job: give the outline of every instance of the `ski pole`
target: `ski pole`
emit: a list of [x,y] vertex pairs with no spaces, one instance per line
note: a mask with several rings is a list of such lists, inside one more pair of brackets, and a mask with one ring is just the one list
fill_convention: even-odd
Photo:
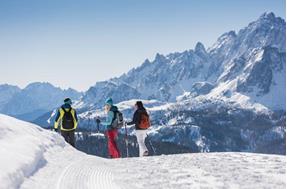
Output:
[[[96,118],[95,116],[96,127],[97,125],[97,129],[96,133],[97,131],[96,136],[98,142],[100,139],[99,133],[101,132],[99,131],[100,125],[100,121],[97,120],[101,117],[98,116]],[[96,150],[100,155],[100,148],[98,152],[98,150]]]
[[57,128],[56,130],[54,127],[55,126],[49,126],[51,130],[52,131],[58,133],[59,133]]
[[127,125],[125,122],[125,139],[126,149],[127,157],[129,157],[129,153],[128,144],[128,136],[127,129]]
[[[97,132],[99,135],[99,128],[100,122],[97,122],[96,120],[97,126]],[[99,118],[99,117],[98,116],[98,118]]]
[[87,140],[88,138],[88,155],[90,152],[90,133],[91,135],[90,131],[91,133],[90,129],[91,131],[90,124],[90,118],[88,118],[88,127],[89,131],[88,129],[88,135]]
[[146,133],[146,135],[148,139],[150,145],[152,149],[154,156],[156,154],[155,149],[152,143],[151,142],[149,135]]
[[98,119],[100,119],[99,115],[96,119],[95,117],[97,129],[97,136],[100,136],[101,132],[100,131],[100,120]]

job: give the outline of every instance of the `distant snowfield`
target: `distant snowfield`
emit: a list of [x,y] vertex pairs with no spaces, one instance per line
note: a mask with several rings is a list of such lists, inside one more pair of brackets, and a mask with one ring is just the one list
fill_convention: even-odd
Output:
[[286,171],[285,162],[286,164],[286,156],[243,153],[203,153],[174,155],[139,158],[129,158],[113,160],[105,159],[94,156],[87,155],[74,149],[63,141],[62,137],[55,133],[42,129],[38,126],[9,117],[0,114],[0,189],[21,188],[34,189],[45,188],[56,188],[66,189],[80,188],[115,189],[120,188],[124,189],[149,188],[154,189],[165,188],[178,188],[182,189],[187,188],[286,188],[286,183],[285,179]]

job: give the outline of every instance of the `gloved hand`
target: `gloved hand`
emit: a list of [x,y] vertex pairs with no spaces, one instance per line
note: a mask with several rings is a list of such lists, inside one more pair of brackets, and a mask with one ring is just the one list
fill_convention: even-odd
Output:
[[58,132],[58,129],[57,128],[53,128],[53,131]]
[[97,118],[96,121],[97,124],[101,124],[99,123],[101,122],[99,118]]

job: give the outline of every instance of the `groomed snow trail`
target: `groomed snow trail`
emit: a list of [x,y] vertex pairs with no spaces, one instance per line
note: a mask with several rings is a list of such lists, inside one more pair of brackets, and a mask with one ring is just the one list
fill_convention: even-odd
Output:
[[[43,168],[39,168],[37,172],[24,180],[20,187],[22,189],[51,189],[49,188],[58,189],[119,189],[119,187],[115,184],[114,179],[113,171],[109,165],[112,160],[100,158],[101,157],[91,156],[86,154],[78,151],[68,145],[63,148],[54,148],[49,150],[44,154],[44,158],[49,162]],[[0,185],[0,189],[2,189],[1,184]]]
[[111,171],[108,167],[104,160],[100,165],[99,163],[99,159],[91,156],[88,156],[88,157],[72,163],[65,168],[58,179],[57,186],[56,184],[56,189],[81,189],[79,188],[92,189],[96,188],[99,189],[119,189],[119,187],[112,181],[114,180],[113,175]]

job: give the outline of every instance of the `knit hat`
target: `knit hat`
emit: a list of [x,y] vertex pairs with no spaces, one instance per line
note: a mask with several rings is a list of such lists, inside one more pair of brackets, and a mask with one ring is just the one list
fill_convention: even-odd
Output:
[[113,105],[113,101],[112,98],[108,98],[105,102],[106,105],[108,105],[112,106]]
[[66,104],[72,105],[72,100],[70,98],[66,98],[64,101],[65,105]]

